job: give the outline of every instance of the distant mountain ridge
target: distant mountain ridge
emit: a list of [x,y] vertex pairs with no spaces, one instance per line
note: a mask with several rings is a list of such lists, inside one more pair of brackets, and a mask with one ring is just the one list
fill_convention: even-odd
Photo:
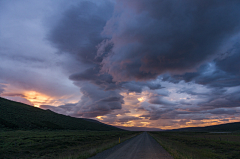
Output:
[[169,130],[167,131],[180,131],[197,132],[229,132],[240,131],[240,122],[233,122],[235,123],[230,123],[217,125],[202,127],[194,127],[184,128]]
[[164,131],[162,129],[156,128],[141,127],[129,127],[119,126],[115,126],[121,129],[127,130],[130,131]]
[[50,110],[45,110],[28,105],[22,103],[16,102],[3,98],[0,97],[0,129],[12,129],[31,130],[35,129],[54,130],[80,130],[103,131],[123,131],[123,130],[113,126],[105,124],[95,120],[89,119],[80,118],[76,118],[59,114],[56,113]]

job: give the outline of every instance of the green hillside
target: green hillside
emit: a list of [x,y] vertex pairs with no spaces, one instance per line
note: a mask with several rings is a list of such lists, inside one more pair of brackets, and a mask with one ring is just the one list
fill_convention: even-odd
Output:
[[0,97],[0,129],[12,129],[31,130],[35,129],[58,130],[64,129],[75,130],[82,130],[105,131],[110,131],[123,130],[118,128],[98,122],[93,122],[96,120],[89,120],[67,116],[59,114],[56,113],[49,110],[45,110],[31,106],[21,103],[8,100]]
[[227,132],[240,131],[240,122],[236,122],[234,123],[230,123],[218,125],[211,126],[201,127],[196,127],[184,128],[172,130],[170,131],[182,131],[197,132]]

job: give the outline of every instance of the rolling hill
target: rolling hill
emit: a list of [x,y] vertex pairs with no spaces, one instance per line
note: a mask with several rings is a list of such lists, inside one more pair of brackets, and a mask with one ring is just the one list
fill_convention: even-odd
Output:
[[45,110],[28,105],[21,103],[8,100],[0,97],[0,129],[11,129],[32,130],[36,129],[51,130],[81,130],[104,131],[120,131],[118,130],[124,131],[121,129],[117,128],[113,126],[107,125],[100,122],[94,120],[90,120],[82,118],[76,118],[55,113],[55,112],[49,110]]
[[211,126],[201,127],[193,127],[185,128],[170,130],[171,131],[181,131],[196,132],[229,132],[240,131],[240,122],[236,122],[234,123],[230,123],[218,125]]

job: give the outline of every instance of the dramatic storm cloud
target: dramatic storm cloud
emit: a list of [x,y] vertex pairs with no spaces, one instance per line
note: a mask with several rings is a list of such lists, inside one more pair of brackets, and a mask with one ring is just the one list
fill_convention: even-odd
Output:
[[205,61],[209,61],[218,53],[220,47],[232,37],[239,32],[240,19],[239,14],[240,5],[239,1],[176,1],[160,1],[156,0],[146,1],[140,1],[136,0],[130,1],[117,1],[116,11],[112,18],[108,22],[104,29],[103,33],[111,37],[110,45],[113,45],[112,51],[107,58],[104,59],[102,63],[103,65],[102,70],[112,75],[115,81],[141,80],[152,79],[163,73],[169,72],[172,73],[182,73],[192,71]]
[[79,0],[43,1],[39,2],[27,0],[20,1],[0,1],[0,96],[54,111],[59,113],[76,117],[92,118],[108,124],[119,126],[152,127],[167,129],[191,126],[202,126],[220,123],[239,121],[240,109],[240,69],[239,65],[240,57],[240,2],[236,0],[186,0],[182,1],[176,0]]

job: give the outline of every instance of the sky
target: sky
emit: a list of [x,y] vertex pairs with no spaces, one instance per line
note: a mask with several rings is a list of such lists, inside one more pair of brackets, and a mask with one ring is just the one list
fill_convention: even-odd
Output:
[[190,127],[214,125],[240,121],[240,0],[130,0],[40,0],[0,0],[0,96],[12,100],[24,103],[44,109],[49,109],[58,113],[75,117],[96,119],[104,123],[116,126],[158,128],[163,130]]

